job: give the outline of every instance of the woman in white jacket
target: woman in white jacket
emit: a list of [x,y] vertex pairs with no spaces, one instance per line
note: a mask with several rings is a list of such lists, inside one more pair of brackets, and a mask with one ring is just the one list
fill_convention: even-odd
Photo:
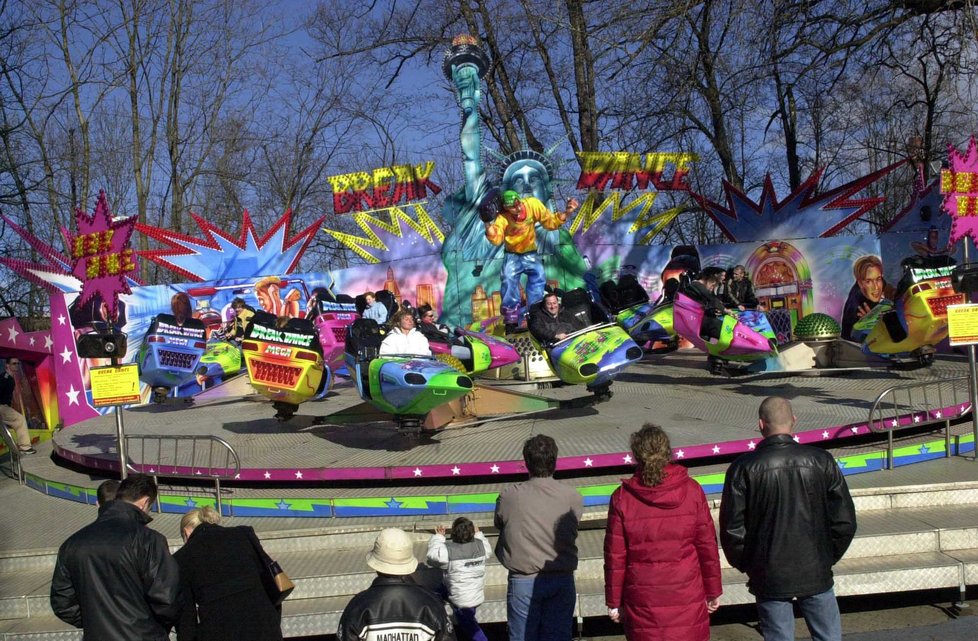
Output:
[[402,355],[431,356],[428,339],[417,329],[413,314],[407,310],[396,313],[393,319],[394,328],[382,341],[379,351],[379,355]]
[[453,522],[450,542],[445,539],[445,526],[438,526],[428,545],[427,560],[429,565],[443,569],[449,602],[454,611],[460,638],[475,641],[487,641],[487,637],[479,625],[476,616],[476,609],[484,600],[484,591],[486,563],[492,552],[490,544],[483,533],[468,518],[460,517]]

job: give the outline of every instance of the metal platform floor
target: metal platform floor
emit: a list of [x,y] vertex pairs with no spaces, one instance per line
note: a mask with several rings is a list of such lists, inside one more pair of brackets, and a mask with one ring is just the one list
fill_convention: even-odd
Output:
[[[560,448],[559,470],[583,472],[620,468],[626,461],[628,436],[648,420],[660,424],[669,434],[678,458],[690,461],[747,452],[757,438],[756,409],[763,397],[778,395],[790,398],[800,422],[796,431],[803,441],[833,441],[866,433],[867,416],[875,398],[887,388],[909,382],[934,381],[967,375],[967,366],[964,360],[940,359],[930,368],[911,371],[877,370],[815,376],[785,375],[716,378],[705,371],[705,358],[698,352],[680,352],[649,358],[620,375],[613,386],[615,395],[609,402],[572,409],[562,409],[414,436],[385,421],[354,424],[331,421],[331,416],[362,404],[351,384],[338,387],[324,400],[302,404],[296,417],[285,423],[276,421],[270,403],[258,395],[200,400],[192,405],[181,403],[142,406],[124,411],[126,434],[212,434],[227,440],[242,459],[241,481],[257,483],[311,483],[354,481],[422,481],[437,479],[456,481],[523,473],[520,448],[527,437],[541,433],[554,436]],[[63,457],[90,469],[107,471],[117,465],[114,415],[106,415],[71,427],[54,435],[55,451]],[[581,386],[540,389],[539,396],[565,401],[588,395]]]

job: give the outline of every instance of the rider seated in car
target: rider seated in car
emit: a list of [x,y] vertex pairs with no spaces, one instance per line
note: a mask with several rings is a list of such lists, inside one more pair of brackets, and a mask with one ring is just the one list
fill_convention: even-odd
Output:
[[395,314],[392,320],[394,327],[381,344],[379,352],[380,356],[389,355],[406,355],[427,356],[431,355],[428,339],[417,329],[414,317],[412,312],[402,310]]
[[420,320],[418,326],[418,330],[428,338],[444,341],[452,336],[452,331],[449,326],[438,322],[434,311],[430,305],[426,304],[416,309]]
[[719,339],[722,326],[722,319],[725,312],[723,301],[714,292],[721,282],[720,275],[724,271],[718,267],[707,267],[701,271],[697,278],[688,282],[683,288],[684,293],[703,307],[704,313],[699,335],[705,339]]
[[234,318],[229,321],[226,326],[225,331],[227,338],[239,342],[243,340],[247,326],[255,312],[254,308],[246,304],[243,298],[235,297],[231,302],[231,308],[234,314]]
[[557,294],[550,292],[545,295],[540,303],[531,307],[528,323],[528,327],[532,335],[543,344],[550,344],[563,339],[570,334],[586,327],[578,319],[561,308]]

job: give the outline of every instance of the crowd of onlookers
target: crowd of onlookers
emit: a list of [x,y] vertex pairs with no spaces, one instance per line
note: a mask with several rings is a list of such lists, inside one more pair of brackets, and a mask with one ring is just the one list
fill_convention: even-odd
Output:
[[[51,608],[64,621],[84,629],[85,639],[163,641],[174,626],[179,640],[281,640],[281,586],[275,583],[275,567],[250,526],[223,527],[216,511],[208,507],[190,510],[180,522],[184,545],[171,557],[164,535],[146,527],[158,490],[151,477],[134,473],[116,486],[112,480],[100,486],[98,519],[74,534],[61,545],[51,586]],[[753,451],[738,458],[727,471],[720,507],[720,543],[730,565],[748,575],[748,588],[755,597],[764,641],[794,639],[794,604],[798,606],[813,637],[820,641],[841,641],[841,623],[833,586],[832,566],[843,556],[856,531],[855,511],[843,475],[829,452],[797,443],[791,434],[797,420],[787,399],[770,396],[759,406],[758,427],[763,437]],[[710,639],[709,616],[723,601],[717,534],[703,490],[673,458],[668,435],[658,425],[646,424],[629,439],[636,470],[611,496],[604,542],[605,595],[609,618],[623,625],[627,639],[700,641]],[[510,641],[571,640],[576,598],[577,540],[584,499],[574,488],[554,478],[559,448],[552,437],[537,434],[524,443],[523,458],[530,478],[501,490],[493,518],[498,534],[494,554],[507,572],[507,619]],[[381,530],[365,562],[378,574],[369,587],[352,598],[342,614],[337,633],[338,641],[400,639],[423,640],[466,639],[486,641],[476,612],[484,600],[485,566],[493,551],[485,535],[468,519],[460,516],[449,529],[439,525],[428,542],[426,563],[444,573],[438,589],[419,577],[413,536],[395,527]]]

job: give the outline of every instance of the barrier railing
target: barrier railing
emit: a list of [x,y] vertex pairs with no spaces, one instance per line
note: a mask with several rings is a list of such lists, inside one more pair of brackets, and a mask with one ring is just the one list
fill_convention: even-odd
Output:
[[233,479],[240,471],[240,460],[232,446],[222,438],[210,435],[126,435],[127,466],[131,471],[153,475],[154,479],[161,477],[193,479],[208,479],[214,482],[218,511],[222,513],[221,480]]
[[950,420],[963,414],[965,409],[970,409],[970,377],[958,377],[898,385],[885,390],[878,395],[869,412],[868,427],[873,433],[887,433],[887,458],[886,469],[893,469],[894,433],[904,429],[942,423],[945,439],[945,456],[950,458],[951,448]]
[[19,484],[24,485],[24,475],[21,460],[22,456],[20,453],[18,445],[13,433],[5,423],[0,423],[0,434],[6,447],[9,459],[9,463],[11,471],[11,475],[17,479]]

